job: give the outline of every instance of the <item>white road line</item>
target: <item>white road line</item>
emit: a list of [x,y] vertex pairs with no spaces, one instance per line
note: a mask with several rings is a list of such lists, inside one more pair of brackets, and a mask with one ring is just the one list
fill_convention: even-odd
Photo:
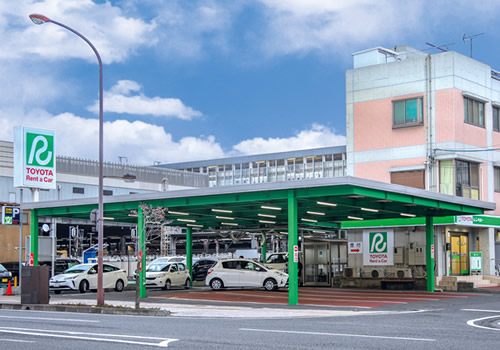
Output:
[[461,309],[461,311],[467,311],[482,312],[499,313],[500,315],[500,310],[492,310],[476,309]]
[[34,343],[34,341],[19,340],[15,339],[5,339],[5,338],[0,341],[5,342],[11,342],[28,343]]
[[472,326],[478,328],[496,331],[500,331],[500,329],[498,328],[488,327],[475,324],[475,322],[493,318],[497,318],[500,317],[499,315],[495,315],[497,316],[491,316],[470,320],[466,323],[470,326]]
[[[168,347],[169,343],[174,341],[178,341],[180,339],[152,337],[111,334],[77,332],[67,331],[60,331],[40,329],[5,327],[0,327],[0,333],[19,334],[37,336],[70,339],[79,339],[89,341],[108,342],[151,346],[164,347]],[[116,339],[99,338],[95,338],[96,334],[98,336],[127,338],[161,340],[159,343],[150,343],[137,341]],[[75,334],[81,335],[79,337]],[[53,334],[58,333],[60,334]]]
[[57,318],[53,318],[33,317],[29,317],[9,316],[0,316],[0,318],[15,319],[21,319],[40,320],[55,321],[74,322],[96,323],[98,323],[101,321],[93,320],[87,320],[75,319]]
[[401,337],[379,336],[373,335],[351,334],[334,333],[312,332],[295,331],[279,330],[256,329],[244,328],[240,328],[240,330],[245,331],[265,332],[276,333],[304,334],[307,335],[317,335],[338,336],[351,337],[374,338],[382,339],[401,340],[422,341],[431,342],[436,341],[436,339],[420,338]]

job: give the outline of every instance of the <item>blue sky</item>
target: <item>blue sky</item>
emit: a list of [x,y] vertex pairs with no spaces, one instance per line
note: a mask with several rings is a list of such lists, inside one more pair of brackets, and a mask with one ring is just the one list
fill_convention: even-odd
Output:
[[98,159],[98,117],[96,111],[98,92],[98,71],[95,57],[90,48],[75,35],[53,24],[35,25],[28,18],[29,13],[39,13],[74,28],[91,40],[100,53],[104,64],[104,80],[105,160],[117,162],[119,156],[127,157],[128,163],[146,165],[159,161],[163,163],[341,145],[345,144],[345,71],[352,67],[352,53],[377,46],[409,45],[418,49],[428,49],[427,42],[437,45],[449,44],[448,49],[469,55],[469,44],[462,41],[462,35],[484,34],[473,39],[473,57],[500,71],[500,32],[497,18],[500,10],[500,1],[479,1],[297,0],[120,0],[116,1],[80,0],[0,0],[0,40],[2,48],[0,55],[0,104],[0,140],[12,140],[14,126],[21,125],[56,130],[58,155]]

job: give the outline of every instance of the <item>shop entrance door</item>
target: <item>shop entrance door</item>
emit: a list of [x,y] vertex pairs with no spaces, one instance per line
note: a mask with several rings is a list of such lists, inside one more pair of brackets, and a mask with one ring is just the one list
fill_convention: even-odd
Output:
[[468,234],[466,233],[452,233],[450,239],[451,237],[451,275],[469,275],[469,258],[468,253],[469,249]]
[[330,247],[331,257],[331,277],[342,277],[344,268],[347,264],[347,243],[331,243]]
[[329,248],[330,244],[326,242],[308,242],[304,244],[304,285],[315,286],[326,286],[330,285],[330,259]]

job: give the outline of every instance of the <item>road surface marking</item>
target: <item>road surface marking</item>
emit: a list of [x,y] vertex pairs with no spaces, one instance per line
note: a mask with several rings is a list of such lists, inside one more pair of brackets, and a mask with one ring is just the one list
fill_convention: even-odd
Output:
[[55,318],[32,317],[9,316],[0,316],[0,318],[17,319],[22,319],[39,320],[58,321],[62,321],[69,322],[67,321],[74,322],[81,322],[94,323],[98,323],[101,321],[93,320],[87,320],[75,319]]
[[499,315],[495,315],[497,316],[491,316],[470,320],[466,323],[470,326],[472,326],[478,328],[485,329],[489,330],[500,331],[500,329],[498,328],[489,327],[475,324],[475,322],[481,321],[493,318],[497,318],[500,317]]
[[352,337],[373,338],[384,339],[399,340],[403,340],[422,341],[431,342],[436,341],[436,339],[420,338],[401,337],[379,336],[373,335],[351,334],[335,333],[313,332],[295,331],[279,330],[257,329],[244,328],[240,328],[240,330],[245,331],[265,332],[276,333],[304,334],[307,335],[318,335],[337,336]]
[[0,341],[5,342],[12,342],[29,343],[34,343],[34,341],[21,340],[13,339],[3,339]]
[[[0,327],[0,333],[19,334],[37,336],[70,339],[77,339],[89,341],[108,342],[151,346],[164,347],[168,347],[168,344],[173,341],[177,341],[180,339],[154,337],[138,336],[125,335],[111,334],[91,333],[67,331],[60,331],[40,329],[21,328],[9,327]],[[151,343],[129,340],[100,338],[96,338],[93,336],[116,337],[137,339],[141,339],[162,340],[158,343]],[[59,334],[52,334],[57,333]]]
[[492,310],[476,309],[460,309],[463,311],[473,311],[482,312],[499,313],[500,315],[500,310]]

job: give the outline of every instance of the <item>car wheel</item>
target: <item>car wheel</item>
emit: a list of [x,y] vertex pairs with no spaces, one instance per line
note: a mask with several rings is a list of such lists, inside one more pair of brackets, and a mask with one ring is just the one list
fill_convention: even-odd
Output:
[[80,293],[86,293],[89,289],[89,285],[88,281],[84,280],[83,279],[80,283],[79,288]]
[[115,287],[115,291],[120,292],[122,292],[124,289],[124,282],[120,279],[116,282]]
[[187,289],[191,288],[190,287],[190,280],[188,277],[185,282],[184,288]]
[[218,290],[224,288],[222,280],[216,278],[210,281],[210,287],[214,290]]
[[61,290],[55,290],[54,293],[57,294],[61,294]]
[[269,291],[273,291],[277,289],[277,283],[275,279],[270,278],[266,280],[265,279],[264,286],[265,290]]
[[170,290],[171,288],[171,282],[170,280],[166,280],[164,287],[164,290]]

